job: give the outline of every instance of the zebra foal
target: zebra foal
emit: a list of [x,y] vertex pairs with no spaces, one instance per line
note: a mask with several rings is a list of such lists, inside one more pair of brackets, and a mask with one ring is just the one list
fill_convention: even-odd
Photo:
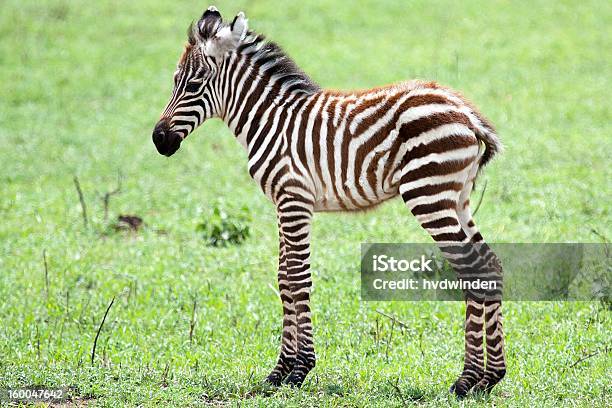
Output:
[[[247,152],[249,173],[276,207],[279,232],[279,257],[278,282],[284,315],[282,340],[277,364],[266,380],[273,385],[288,384],[299,387],[315,364],[310,305],[310,230],[313,212],[363,210],[400,195],[423,228],[428,232],[457,271],[468,265],[484,271],[502,271],[497,257],[484,242],[470,214],[469,198],[477,173],[501,147],[492,125],[458,93],[431,82],[412,81],[364,91],[343,92],[320,89],[276,44],[249,30],[244,13],[239,13],[228,25],[216,8],[210,6],[188,32],[188,40],[175,72],[173,93],[151,137],[161,155],[171,156],[185,138],[208,118],[219,117],[226,123]],[[461,398],[471,390],[487,392],[504,377],[505,369],[500,300],[466,296],[464,370],[450,389]],[[455,247],[472,243],[479,244],[478,249],[456,253]]]

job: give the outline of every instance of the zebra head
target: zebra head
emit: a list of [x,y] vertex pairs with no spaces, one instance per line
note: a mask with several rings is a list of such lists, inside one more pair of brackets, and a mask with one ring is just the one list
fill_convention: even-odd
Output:
[[235,17],[231,24],[223,23],[221,15],[215,7],[211,6],[203,14],[197,23],[190,26],[188,33],[189,38],[174,74],[174,86],[171,98],[164,110],[159,121],[156,125],[152,135],[152,139],[159,153],[169,157],[176,152],[185,138],[207,119],[220,115],[222,107],[217,78],[222,64],[226,56],[236,48],[247,32],[247,20],[242,12]]

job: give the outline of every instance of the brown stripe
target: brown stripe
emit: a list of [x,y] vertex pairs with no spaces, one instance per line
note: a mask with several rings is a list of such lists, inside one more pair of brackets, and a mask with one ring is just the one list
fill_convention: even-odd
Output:
[[232,96],[231,102],[228,111],[230,113],[230,117],[228,123],[231,123],[235,118],[237,114],[237,107],[238,101],[243,101],[246,96],[246,93],[253,81],[253,76],[250,74],[253,69],[253,63],[248,59],[245,64],[244,63],[240,72],[235,74],[236,82],[233,86],[230,82],[230,90],[232,87],[237,88],[241,80],[244,76],[248,76],[242,87],[236,93],[236,88],[229,92]]
[[322,100],[320,106],[320,110],[316,115],[311,134],[307,136],[312,138],[313,152],[313,158],[316,175],[320,181],[320,185],[324,185],[324,183],[321,166],[321,153],[320,151],[321,147],[320,142],[321,144],[320,138],[322,127],[322,113],[326,103],[327,103],[329,97],[325,94],[322,94]]
[[379,181],[380,183],[381,190],[384,190],[383,180],[378,180],[377,168],[380,160],[384,157],[387,152],[383,151],[375,153],[367,168],[365,170],[366,175],[368,184],[370,185],[375,195],[375,199],[377,200],[379,199],[378,190]]
[[[221,88],[221,92],[226,94],[224,104],[228,109],[230,100],[229,99],[232,92],[225,92],[226,85],[231,91],[231,85],[229,82],[231,81],[232,75],[235,71],[239,58],[233,58],[231,62],[229,67],[225,70],[225,74],[222,81]],[[228,110],[223,113],[223,119],[226,120],[227,118]]]
[[[266,110],[270,108],[269,103],[262,103],[253,117],[251,121],[251,125],[246,138],[247,144],[251,144],[251,142],[260,129],[262,118]],[[242,114],[236,129],[237,134],[241,133],[244,125],[245,125],[252,106],[256,103],[256,99],[251,102],[251,97],[255,97],[260,98],[264,88],[270,86],[269,83],[264,81],[257,86],[257,90],[255,90],[247,103],[248,104]],[[263,123],[263,128],[259,134],[258,140],[253,145],[253,151],[257,151],[274,123],[274,115],[279,108],[275,107],[270,111],[270,115],[267,120]],[[277,83],[272,86],[272,90],[268,96],[280,94],[280,85]]]
[[419,168],[412,170],[405,174],[402,178],[402,183],[408,183],[428,177],[445,175],[458,172],[464,169],[473,163],[475,157],[471,157],[461,160],[456,160],[439,163],[437,162],[431,162],[419,167]]
[[439,112],[402,124],[399,132],[400,138],[402,138],[404,142],[410,139],[420,135],[423,133],[443,125],[448,124],[461,123],[469,128],[473,128],[467,116],[458,112],[450,111],[448,112]]
[[440,219],[428,222],[421,224],[422,227],[426,229],[434,229],[447,227],[452,226],[458,226],[459,224],[458,220],[456,218],[452,217],[445,217]]
[[479,231],[472,236],[472,241],[474,242],[478,242],[483,241],[483,238]]
[[[285,133],[287,142],[287,149],[290,151],[292,145],[294,129],[295,129],[298,116],[302,114],[300,112],[305,104],[309,103],[308,97],[304,97],[296,102],[293,108],[293,112],[292,116],[289,120],[287,129]],[[299,138],[299,134],[297,135],[298,139],[297,142],[300,142]],[[300,171],[294,167],[293,170]]]
[[[279,118],[278,128],[279,135],[283,133],[284,126],[288,116],[288,105],[283,106],[285,107],[281,107],[281,114]],[[273,160],[265,169],[260,182],[261,186],[265,186],[269,177],[274,166]],[[278,150],[281,154],[285,148],[286,150],[285,140],[287,139],[282,138]],[[262,157],[256,164],[257,168],[262,165],[265,158]]]
[[[264,77],[257,82],[252,92],[244,102],[243,101],[244,106],[235,129],[236,134],[241,134],[244,126],[247,121],[249,116],[252,112],[253,108],[262,95],[266,87],[269,83],[269,79]],[[260,121],[266,109],[270,108],[267,103],[261,103],[251,121],[251,125],[250,129],[257,128]],[[251,132],[251,139],[255,132]],[[251,141],[247,136],[247,142]],[[245,82],[245,90],[247,88]]]
[[420,187],[406,191],[401,195],[405,202],[418,197],[427,196],[431,196],[448,190],[459,191],[462,189],[462,184],[457,182],[447,182],[438,184],[428,185]]
[[336,107],[341,101],[337,99],[333,99],[330,103],[327,110],[328,117],[327,126],[327,162],[329,165],[330,175],[333,192],[336,198],[336,201],[342,209],[346,210],[347,208],[340,198],[336,185],[335,168],[335,157],[334,140],[336,136],[336,129],[334,125],[334,114]]
[[[389,159],[390,163],[394,163],[400,147],[404,143],[409,139],[417,136],[425,132],[433,129],[444,124],[461,123],[471,128],[472,126],[467,116],[456,112],[444,112],[440,113],[437,113],[409,122],[402,124],[399,132],[399,136],[394,142],[390,149],[392,153]],[[384,178],[390,177],[391,168],[385,168]]]
[[442,200],[434,203],[418,205],[412,208],[411,211],[414,215],[421,215],[428,214],[436,212],[447,209],[451,209],[455,208],[455,202],[451,200]]
[[[439,95],[418,95],[408,97],[395,111],[392,119],[367,141],[363,145],[359,147],[356,153],[356,161],[358,168],[357,173],[361,172],[361,164],[366,155],[387,139],[392,131],[396,128],[401,115],[406,111],[414,107],[435,104],[440,104],[455,105],[451,100]],[[402,124],[397,138],[389,149],[390,154],[387,160],[388,164],[383,170],[382,180],[386,180],[390,173],[394,170],[393,165],[397,157],[402,143],[405,142],[406,129],[404,127],[408,124]],[[386,110],[390,109],[402,97],[407,95],[404,93],[400,93],[393,98],[393,102]],[[448,119],[434,115],[427,116],[432,118],[431,124],[435,127],[436,120]],[[377,119],[381,118],[386,112],[380,112]],[[469,124],[469,120],[464,114],[465,119]],[[415,121],[407,123],[419,122],[421,119]],[[404,128],[404,135],[401,133]],[[417,127],[415,130],[420,131]]]
[[[271,188],[270,186],[271,195],[276,203],[277,200],[278,202],[278,198],[277,194],[280,193],[281,189],[282,186],[278,185],[279,182],[282,177],[288,170],[287,166],[286,165],[282,167],[281,167],[277,173],[275,175],[271,182]],[[273,166],[269,166],[270,169]]]
[[467,237],[464,231],[462,230],[457,231],[459,232],[453,233],[441,233],[443,234],[432,235],[432,238],[437,242],[444,242],[442,241],[451,242],[457,242],[465,240]]
[[303,164],[307,171],[309,171],[308,160],[306,152],[306,138],[312,136],[306,134],[306,131],[308,124],[310,114],[318,98],[318,94],[310,97],[304,109],[301,114],[301,118],[300,125],[298,130],[296,147],[297,151],[298,159]]
[[387,94],[384,94],[372,99],[366,100],[352,111],[348,120],[348,127],[356,116],[366,110],[376,105],[384,99],[387,98],[387,100],[383,106],[379,107],[379,110],[372,113],[368,116],[362,119],[362,120],[357,126],[355,132],[351,132],[352,135],[359,136],[368,128],[376,123],[380,117],[394,105],[400,97],[404,95],[403,93],[399,92],[391,97]]
[[[443,96],[435,95],[417,95],[415,96],[410,96],[397,108],[393,117],[385,128],[390,125],[395,127],[402,113],[413,107],[432,104],[444,104],[456,106],[456,104]],[[382,106],[378,112],[371,115],[366,118],[360,123],[356,129],[355,134],[359,135],[373,125],[394,106],[401,99],[407,96],[406,92],[404,91],[391,96],[386,103]],[[385,134],[389,132],[378,132]],[[372,106],[371,104],[365,108]]]
[[478,142],[474,137],[458,135],[449,135],[433,141],[427,144],[420,144],[412,149],[408,153],[408,160],[424,157],[431,154],[438,153],[436,154],[443,153],[471,146],[477,146]]
[[[374,204],[374,200],[378,199],[377,189],[378,183],[376,172],[379,159],[384,156],[386,152],[377,152],[365,172],[366,177],[366,181],[375,195],[373,198],[368,197],[361,182],[362,169],[363,163],[366,157],[376,146],[372,143],[367,142],[357,148],[354,166],[355,180],[358,193],[364,200],[370,204]],[[390,109],[394,106],[401,97],[405,96],[405,92],[397,92],[396,94],[390,95],[384,95],[367,101],[363,104],[358,106],[351,114],[351,121],[359,114],[377,104],[386,97],[387,99],[384,105],[378,108],[378,111],[373,112],[359,123],[353,135],[358,136],[374,124]]]
[[[340,152],[340,171],[341,169],[340,180],[343,184],[342,187],[343,191],[353,207],[359,207],[358,202],[354,198],[350,190],[344,186],[344,182],[348,179],[349,146],[351,138],[349,127],[349,122],[346,113],[350,105],[355,105],[357,101],[349,101],[351,102],[343,101],[346,103],[342,105],[344,109],[343,113],[340,116],[340,120],[345,119],[346,124],[343,130],[343,134],[341,135]],[[359,184],[357,180],[355,180],[355,186]]]

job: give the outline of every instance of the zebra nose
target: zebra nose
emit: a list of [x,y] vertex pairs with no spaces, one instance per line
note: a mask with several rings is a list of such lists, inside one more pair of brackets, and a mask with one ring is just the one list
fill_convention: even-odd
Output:
[[156,125],[154,129],[152,137],[155,144],[156,145],[161,144],[164,142],[165,136],[169,131],[169,127],[168,123],[164,120],[160,120]]
[[157,123],[154,129],[152,136],[152,139],[159,153],[166,156],[170,156],[176,152],[180,146],[182,140],[179,135],[170,131],[170,127],[167,121],[162,120]]

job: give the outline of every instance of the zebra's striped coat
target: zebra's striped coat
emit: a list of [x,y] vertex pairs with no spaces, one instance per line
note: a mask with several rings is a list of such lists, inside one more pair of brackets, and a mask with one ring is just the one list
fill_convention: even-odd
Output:
[[[458,272],[468,263],[472,269],[501,273],[501,267],[494,253],[486,246],[471,217],[469,196],[478,172],[501,147],[493,127],[462,95],[431,82],[412,81],[380,88],[355,92],[341,92],[321,89],[308,78],[277,45],[248,30],[245,16],[241,13],[229,24],[224,24],[218,11],[211,6],[189,32],[189,40],[176,72],[173,95],[153,133],[153,139],[160,153],[170,156],[176,151],[184,138],[208,118],[218,117],[224,120],[248,153],[248,171],[277,209],[280,239],[278,279],[284,314],[282,346],[278,363],[268,378],[269,383],[300,385],[315,363],[309,300],[311,283],[310,264],[310,226],[314,212],[364,210],[400,194],[420,223],[440,245],[442,251]],[[489,391],[505,374],[500,300],[487,301],[469,297],[466,301],[466,346],[463,372],[451,389],[460,397],[472,389]],[[480,244],[458,258],[451,248],[471,243]],[[485,368],[483,346],[485,332],[487,339],[487,364]]]

